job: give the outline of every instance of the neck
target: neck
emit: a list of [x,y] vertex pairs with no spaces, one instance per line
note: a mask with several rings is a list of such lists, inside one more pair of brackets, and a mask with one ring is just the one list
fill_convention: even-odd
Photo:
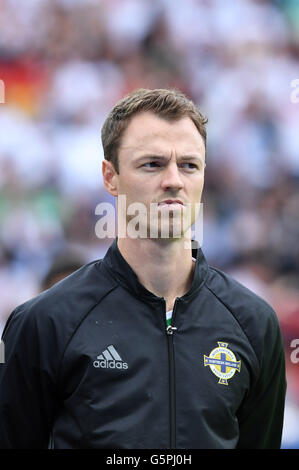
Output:
[[118,238],[118,247],[121,254],[135,272],[140,282],[147,289],[157,296],[162,297],[166,300],[166,306],[167,310],[171,310],[176,297],[181,297],[190,289],[192,282],[195,264],[192,260],[191,241],[184,238],[172,240],[146,239],[142,239]]

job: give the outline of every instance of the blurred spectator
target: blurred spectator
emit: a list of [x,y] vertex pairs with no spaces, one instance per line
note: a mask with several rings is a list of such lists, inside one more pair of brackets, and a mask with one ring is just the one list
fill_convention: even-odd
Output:
[[49,270],[42,281],[41,285],[41,289],[44,290],[48,289],[54,285],[54,284],[63,279],[77,270],[85,264],[85,261],[83,257],[74,252],[66,252],[68,253],[63,253],[56,256]]

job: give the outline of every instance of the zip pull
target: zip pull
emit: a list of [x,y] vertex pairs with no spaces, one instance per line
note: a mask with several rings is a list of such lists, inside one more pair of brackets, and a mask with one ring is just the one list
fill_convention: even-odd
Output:
[[169,335],[173,335],[175,330],[177,330],[177,327],[172,327],[174,326],[169,325],[166,330],[167,334]]

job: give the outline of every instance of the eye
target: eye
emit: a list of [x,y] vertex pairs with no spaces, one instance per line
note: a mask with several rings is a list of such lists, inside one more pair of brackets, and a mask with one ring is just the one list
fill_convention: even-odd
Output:
[[180,164],[180,167],[184,167],[182,168],[189,170],[194,170],[198,169],[198,167],[195,163],[189,162],[184,162]]
[[161,166],[159,163],[160,162],[154,161],[149,161],[151,162],[147,162],[142,165],[142,167],[148,168],[151,169],[157,168]]

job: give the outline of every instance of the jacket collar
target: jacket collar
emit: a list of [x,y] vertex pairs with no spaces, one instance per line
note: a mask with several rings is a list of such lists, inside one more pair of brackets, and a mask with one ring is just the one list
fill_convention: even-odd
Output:
[[[140,282],[135,272],[134,271],[124,258],[120,252],[117,243],[117,239],[116,237],[108,250],[103,260],[104,265],[112,275],[122,286],[131,291],[138,297],[141,297],[150,301],[154,302],[163,300],[159,297],[158,297],[143,286]],[[196,260],[196,264],[192,284],[190,289],[180,300],[188,300],[194,296],[202,286],[206,278],[208,271],[208,266],[201,249],[200,248],[192,250],[192,255]]]

